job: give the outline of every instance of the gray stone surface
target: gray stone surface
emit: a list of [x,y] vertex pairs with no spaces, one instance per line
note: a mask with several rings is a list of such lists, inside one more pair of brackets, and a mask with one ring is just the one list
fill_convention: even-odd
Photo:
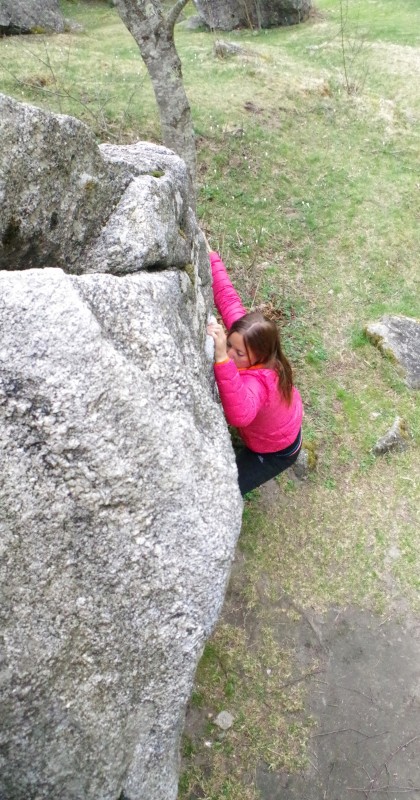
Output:
[[[181,236],[187,263],[177,251],[180,268],[149,271],[141,268],[138,219],[123,228],[127,274],[72,274],[73,260],[67,273],[44,260],[42,269],[13,270],[0,258],[0,637],[0,800],[117,800],[122,793],[130,800],[176,800],[179,741],[195,669],[205,641],[218,617],[241,520],[242,503],[237,486],[235,460],[221,409],[213,400],[205,349],[207,312],[211,293],[208,261],[201,235],[187,208],[181,166],[174,163],[171,178],[156,178],[151,237],[163,245],[165,236],[157,223],[161,213],[164,232],[177,228],[171,218],[187,220]],[[131,191],[153,154],[148,147],[107,151],[90,158],[108,174],[115,168]],[[79,267],[89,271],[89,249],[113,263],[98,237],[82,247]],[[41,192],[31,214],[33,228],[46,216]],[[71,121],[55,128],[64,148]],[[161,202],[159,188],[170,197],[167,181],[173,184],[172,206]],[[144,196],[140,190],[130,208],[137,213]],[[71,229],[76,206],[69,205],[68,225]],[[25,132],[25,116],[34,114],[25,107],[20,118]],[[3,193],[2,208],[10,208],[10,199]],[[154,158],[170,158],[158,148]],[[36,121],[40,141],[42,113]],[[30,190],[38,192],[34,175]],[[26,158],[21,147],[14,155]],[[46,137],[51,123],[45,119]]]
[[9,34],[51,32],[62,32],[65,26],[65,22],[61,13],[58,0],[0,0],[0,34]]
[[297,459],[291,468],[298,479],[303,480],[307,478],[310,472],[309,459],[309,454],[307,450],[302,447]]
[[420,389],[420,321],[415,319],[403,316],[385,316],[378,322],[372,323],[365,327],[366,333],[373,343],[377,345],[382,352],[397,361],[403,368],[406,374],[406,381],[409,388]]
[[72,272],[84,271],[80,258],[92,239],[99,235],[102,225],[108,218],[130,179],[128,170],[105,161],[97,146],[92,132],[81,122],[71,117],[48,113],[0,94],[0,269],[26,269],[34,267],[57,266]]
[[191,31],[198,31],[209,30],[209,27],[201,16],[197,14],[184,19],[177,23],[177,27],[185,29]]
[[230,712],[226,711],[221,711],[214,720],[214,724],[222,730],[224,731],[229,730],[232,726],[234,722],[234,717]]
[[307,19],[312,7],[312,0],[245,0],[193,0],[199,14],[205,21],[210,28],[230,31],[234,29],[243,27],[264,28],[296,24]]
[[237,56],[242,54],[246,54],[246,49],[235,43],[222,40],[216,40],[214,43],[213,49],[216,56],[220,58],[228,58],[233,56]]
[[407,426],[404,420],[399,417],[397,417],[389,430],[378,440],[373,448],[373,453],[376,455],[381,455],[393,450],[401,451],[407,449],[409,442],[409,434]]
[[148,268],[159,269],[184,266],[191,261],[191,239],[198,234],[195,218],[189,206],[190,192],[188,173],[184,162],[169,149],[145,142],[140,142],[134,145],[124,146],[101,145],[101,151],[107,162],[117,170],[126,170],[129,164],[131,175],[131,180],[120,200],[85,259],[83,271],[109,271],[116,275]]

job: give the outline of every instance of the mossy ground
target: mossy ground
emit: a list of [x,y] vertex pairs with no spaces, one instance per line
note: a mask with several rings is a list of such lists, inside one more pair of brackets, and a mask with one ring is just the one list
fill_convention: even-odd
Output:
[[[239,43],[248,53],[224,61],[213,56],[214,33],[177,31],[177,43],[193,114],[198,146],[198,216],[213,246],[220,250],[247,305],[270,304],[281,324],[285,348],[292,361],[305,406],[304,436],[318,454],[317,469],[304,484],[285,474],[247,500],[235,571],[221,622],[204,652],[192,698],[193,732],[184,747],[184,769],[180,786],[181,800],[253,800],[258,797],[254,778],[258,763],[288,770],[300,769],[305,759],[305,744],[312,722],[305,712],[305,682],[286,691],[280,688],[296,670],[294,648],[283,648],[280,637],[273,637],[273,611],[285,594],[303,609],[352,604],[390,616],[404,608],[420,614],[419,550],[420,408],[418,394],[408,389],[395,362],[385,358],[367,339],[364,326],[385,313],[420,317],[419,252],[420,7],[417,0],[401,2],[355,0],[345,8],[338,0],[320,0],[311,21],[295,28],[216,35]],[[136,46],[113,8],[104,2],[62,2],[64,14],[83,24],[84,33],[6,38],[0,41],[0,90],[22,99],[83,118],[101,139],[126,142],[144,139],[159,141],[158,121],[151,87]],[[398,415],[406,421],[411,439],[408,451],[375,458],[371,448]],[[212,722],[219,709],[229,706],[236,723],[223,737],[216,732]]]

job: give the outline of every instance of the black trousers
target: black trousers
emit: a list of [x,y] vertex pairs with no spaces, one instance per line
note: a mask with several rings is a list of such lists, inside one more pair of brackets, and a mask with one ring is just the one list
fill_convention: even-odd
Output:
[[301,430],[292,444],[283,450],[273,453],[264,453],[260,454],[252,451],[244,446],[236,450],[236,460],[238,471],[238,478],[239,486],[242,496],[279,474],[293,465],[299,454],[301,447]]

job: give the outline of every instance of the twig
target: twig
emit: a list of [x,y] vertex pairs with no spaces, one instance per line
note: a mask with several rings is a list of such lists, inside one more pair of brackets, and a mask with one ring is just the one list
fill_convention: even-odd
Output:
[[362,736],[367,739],[377,738],[377,737],[385,735],[389,733],[389,731],[385,731],[377,734],[369,735],[362,732],[357,729],[351,728],[343,728],[339,729],[335,729],[330,731],[316,734],[308,738],[312,739],[343,732],[354,732]]
[[319,680],[318,683],[322,683],[328,686],[333,689],[341,689],[353,693],[360,695],[364,697],[369,700],[373,705],[374,703],[373,697],[366,694],[359,690],[344,686],[335,684],[330,684],[326,681]]
[[420,792],[420,787],[398,787],[387,784],[387,785],[379,787],[372,788],[352,787],[347,787],[348,790],[351,791],[363,793],[377,792],[389,790],[393,792],[400,793],[410,792],[411,791],[416,792]]
[[324,651],[325,653],[329,654],[329,650],[325,644],[323,643],[321,635],[314,624],[306,613],[302,607],[286,596],[285,597],[286,602],[300,614],[306,621],[309,626],[313,632],[320,646]]
[[253,297],[250,308],[250,310],[253,310],[256,298],[257,293],[259,289],[260,284],[262,279],[262,275],[261,275],[258,281]]
[[[384,761],[380,767],[378,767],[374,776],[371,780],[371,786],[367,787],[363,790],[367,799],[368,800],[370,793],[374,792],[379,791],[374,785],[378,779],[383,769],[384,769],[388,772],[388,764],[401,750],[405,748],[412,743],[420,739],[420,735],[417,735],[406,742],[402,744],[394,751],[389,754]],[[413,787],[412,791],[420,791],[420,789],[414,789]],[[394,787],[390,787],[394,791]],[[405,788],[403,791],[407,791]]]
[[308,761],[311,766],[315,769],[318,774],[320,774],[320,771],[318,767],[308,758]]
[[[59,101],[59,107],[61,108],[60,98],[65,98],[69,100],[72,100],[77,103],[92,117],[95,122],[101,126],[102,130],[106,130],[108,136],[116,141],[118,138],[107,129],[106,122],[103,116],[89,108],[88,104],[82,101],[81,97],[77,97],[66,91],[50,90],[43,86],[36,86],[19,78],[9,69],[3,65],[3,69],[14,79],[17,85],[28,88],[32,91],[38,91],[45,95],[49,95],[55,98]],[[99,109],[100,113],[103,109]]]
[[313,675],[318,674],[324,671],[322,668],[317,668],[295,679],[289,681],[280,685],[280,686],[277,688],[281,690],[305,680]]

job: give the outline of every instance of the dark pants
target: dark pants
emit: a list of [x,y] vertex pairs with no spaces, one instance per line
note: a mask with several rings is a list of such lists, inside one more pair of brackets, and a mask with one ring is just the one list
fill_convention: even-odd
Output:
[[288,447],[283,450],[273,453],[266,453],[260,454],[252,451],[244,446],[236,450],[236,460],[238,471],[238,478],[239,486],[242,496],[279,474],[293,465],[299,454],[301,446],[301,431],[294,442]]

